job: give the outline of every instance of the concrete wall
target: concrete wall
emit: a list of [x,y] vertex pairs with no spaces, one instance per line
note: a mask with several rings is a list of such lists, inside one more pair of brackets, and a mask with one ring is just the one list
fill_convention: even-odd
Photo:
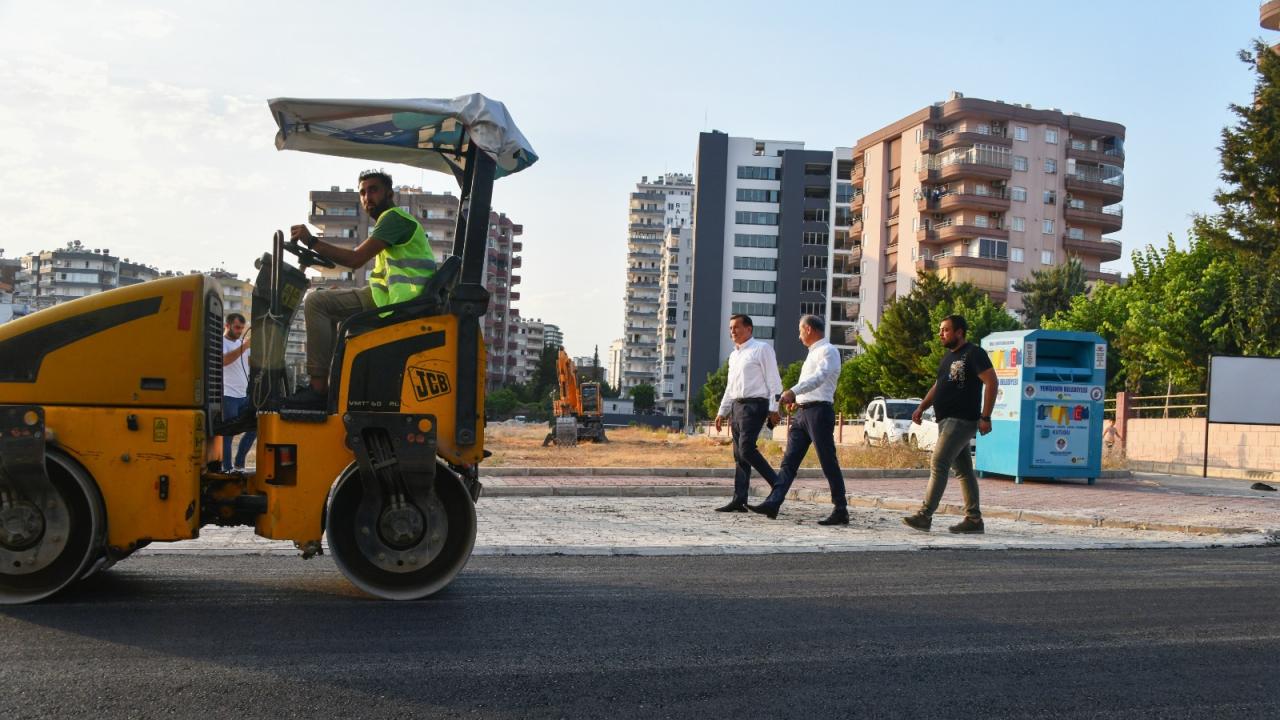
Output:
[[[1186,419],[1129,419],[1126,424],[1125,453],[1132,469],[1198,474],[1202,471],[1206,421],[1202,418]],[[1224,424],[1213,424],[1209,430],[1209,472],[1210,476],[1280,479],[1280,427]]]

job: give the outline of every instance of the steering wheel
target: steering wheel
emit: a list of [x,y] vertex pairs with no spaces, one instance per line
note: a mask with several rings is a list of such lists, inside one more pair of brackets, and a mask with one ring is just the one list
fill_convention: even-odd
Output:
[[336,267],[335,263],[321,255],[312,249],[300,244],[296,240],[292,239],[282,246],[284,250],[296,256],[298,259],[300,266],[304,267],[315,265],[331,269]]

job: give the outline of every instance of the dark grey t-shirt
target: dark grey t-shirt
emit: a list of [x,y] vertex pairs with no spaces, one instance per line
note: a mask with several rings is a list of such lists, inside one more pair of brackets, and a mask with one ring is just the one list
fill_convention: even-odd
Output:
[[938,371],[934,401],[935,415],[938,421],[951,417],[977,422],[981,413],[983,386],[978,374],[992,368],[992,364],[985,350],[973,343],[967,343],[957,351],[948,351],[941,360]]

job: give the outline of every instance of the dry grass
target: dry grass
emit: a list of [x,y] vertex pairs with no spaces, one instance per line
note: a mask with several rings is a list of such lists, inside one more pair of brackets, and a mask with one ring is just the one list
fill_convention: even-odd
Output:
[[[516,423],[494,423],[486,427],[486,448],[494,454],[483,463],[489,467],[633,467],[656,468],[729,468],[733,467],[732,448],[727,436],[717,438],[704,435],[688,436],[681,432],[635,427],[608,430],[609,444],[584,443],[575,447],[541,446],[548,426]],[[859,443],[837,446],[841,466],[849,468],[928,468],[929,455],[901,445],[867,447]],[[777,467],[782,457],[784,442],[761,439],[759,447],[772,466]],[[1108,452],[1103,457],[1103,469],[1125,469],[1123,454]],[[816,455],[811,449],[801,467],[819,467]],[[780,429],[774,434],[782,441],[786,437]]]
[[[727,436],[719,439],[704,435],[688,436],[681,432],[634,427],[608,430],[609,444],[582,443],[574,447],[540,447],[548,428],[544,425],[494,423],[486,428],[486,448],[494,454],[484,462],[489,467],[654,467],[731,468],[733,464],[732,449]],[[837,447],[842,467],[859,468],[925,468],[929,455],[900,445],[885,448],[849,445]],[[780,463],[785,443],[762,439],[759,443],[760,450],[775,468]],[[816,455],[811,449],[803,462],[802,467],[818,467]],[[786,436],[780,431],[775,434],[781,440]]]

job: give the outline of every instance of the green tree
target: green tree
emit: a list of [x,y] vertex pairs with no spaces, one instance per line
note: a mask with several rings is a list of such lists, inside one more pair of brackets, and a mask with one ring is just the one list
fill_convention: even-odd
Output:
[[487,413],[496,418],[505,418],[510,416],[516,407],[520,405],[520,400],[516,392],[511,388],[502,388],[486,395],[485,406]]
[[1083,266],[1078,258],[1070,257],[1066,263],[1043,270],[1032,270],[1032,277],[1018,280],[1013,284],[1013,289],[1022,294],[1023,309],[1021,313],[1025,326],[1032,329],[1039,328],[1042,320],[1070,307],[1073,298],[1085,293],[1087,289]]
[[654,386],[647,383],[641,383],[631,388],[630,395],[634,402],[634,408],[637,413],[643,413],[648,412],[654,409],[656,393]]
[[1075,297],[1070,307],[1043,321],[1042,327],[1051,330],[1063,330],[1098,333],[1107,343],[1107,393],[1112,394],[1125,390],[1129,379],[1125,364],[1122,360],[1122,339],[1129,316],[1129,299],[1133,282],[1126,286],[1099,283],[1090,294]]
[[711,419],[717,416],[720,403],[727,385],[728,365],[727,360],[716,372],[708,374],[706,381],[699,392],[700,401],[694,406],[701,409],[703,419]]
[[842,412],[848,415],[856,415],[862,412],[870,401],[877,393],[876,384],[877,370],[874,357],[863,351],[842,364],[840,375],[837,382],[834,405],[837,412]]
[[781,374],[781,382],[784,390],[794,386],[798,381],[804,362],[803,360],[797,360],[786,367]]

